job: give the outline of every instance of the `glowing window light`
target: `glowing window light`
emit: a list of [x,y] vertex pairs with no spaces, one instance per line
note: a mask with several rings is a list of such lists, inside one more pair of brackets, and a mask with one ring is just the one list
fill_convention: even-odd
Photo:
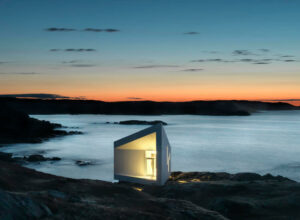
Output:
[[156,177],[156,171],[157,173],[156,166],[156,151],[145,151],[145,155],[146,163],[145,168],[146,166],[146,174],[147,176],[151,176]]

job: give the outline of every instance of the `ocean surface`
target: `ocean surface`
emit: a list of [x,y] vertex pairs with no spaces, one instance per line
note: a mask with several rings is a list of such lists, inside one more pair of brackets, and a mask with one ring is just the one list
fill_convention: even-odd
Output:
[[[24,156],[37,153],[49,157],[61,157],[62,161],[54,162],[30,163],[25,166],[41,171],[67,177],[96,179],[113,181],[113,141],[148,127],[143,125],[129,125],[107,124],[105,122],[118,122],[124,120],[161,120],[169,123],[165,128],[172,148],[171,171],[223,171],[232,173],[241,172],[256,172],[262,174],[270,173],[274,175],[281,175],[300,182],[300,111],[268,111],[254,114],[250,116],[208,116],[186,115],[141,116],[121,115],[31,115],[35,118],[61,124],[68,127],[64,130],[74,130],[83,131],[83,135],[73,135],[55,138],[36,144],[18,144],[5,146],[1,151],[12,152],[16,156]],[[78,160],[91,161],[94,165],[84,166],[79,166],[74,163]]]

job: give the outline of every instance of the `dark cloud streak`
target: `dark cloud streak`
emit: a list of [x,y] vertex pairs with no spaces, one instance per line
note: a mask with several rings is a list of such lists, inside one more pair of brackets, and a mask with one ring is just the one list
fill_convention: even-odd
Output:
[[74,67],[93,67],[97,65],[86,63],[82,62],[84,61],[78,60],[71,60],[69,61],[63,61],[62,64],[66,64],[67,66]]
[[5,61],[0,61],[0,65],[3,64],[9,63],[11,62]]
[[118,32],[121,30],[109,28],[107,29],[92,28],[86,28],[82,31],[91,32],[105,32],[109,33]]
[[196,35],[201,34],[199,32],[191,31],[190,32],[186,32],[183,34],[188,35]]
[[288,60],[284,60],[284,62],[295,62],[297,60],[289,59]]
[[103,31],[111,33],[114,32],[119,32],[121,30],[116,29],[108,28],[110,29],[106,29]]
[[102,32],[103,30],[102,29],[92,28],[85,28],[84,31],[91,32]]
[[45,29],[46,31],[51,32],[69,32],[76,31],[76,29],[70,28],[60,28],[53,27]]
[[197,72],[205,70],[201,68],[191,68],[189,69],[185,69],[181,71],[188,72]]
[[168,68],[177,67],[181,67],[177,65],[147,65],[143,66],[137,66],[133,68],[140,69],[144,69],[159,68]]
[[49,99],[66,98],[70,98],[70,97],[58,95],[56,94],[39,93],[27,93],[29,94],[25,93],[27,94],[4,94],[0,95],[0,97],[5,97],[22,98],[34,98]]
[[202,51],[203,53],[216,54],[220,53],[221,52],[215,51]]
[[70,66],[75,67],[93,67],[96,65],[90,64],[73,64]]
[[221,58],[216,58],[212,59],[205,59],[193,60],[190,62],[232,62],[232,61],[220,59]]
[[287,58],[291,58],[296,56],[290,55],[283,55],[280,57]]
[[50,52],[54,52],[61,51],[60,49],[50,49]]
[[19,72],[11,73],[3,72],[1,73],[0,71],[0,75],[36,75],[41,73],[33,72]]
[[270,50],[268,49],[259,49],[259,51],[267,53],[268,52],[270,52]]
[[233,55],[244,55],[242,56],[255,55],[253,53],[248,50],[235,50],[231,53],[233,53]]
[[255,60],[251,59],[241,59],[238,61],[243,62],[253,62]]
[[252,64],[260,64],[258,65],[270,64],[269,62],[255,62]]
[[72,60],[68,61],[62,61],[63,64],[72,64],[80,62],[79,60]]
[[270,64],[270,63],[275,61],[284,62],[297,62],[297,60],[291,59],[281,60],[283,59],[276,59],[266,58],[260,59],[244,58],[242,59],[226,60],[218,58],[214,58],[216,59],[203,59],[193,60],[190,62],[202,62],[200,63],[208,62],[212,62],[229,63],[240,62],[244,63],[261,64]]
[[81,48],[77,49],[73,48],[69,48],[67,49],[50,49],[50,52],[57,52],[61,51],[70,52],[94,52],[97,50],[95,49],[88,48],[88,49]]
[[137,97],[127,97],[127,99],[138,100],[142,99],[143,98]]
[[69,49],[65,49],[64,51],[69,52],[92,52],[97,51],[95,49],[91,49],[91,48],[86,49],[80,48],[81,49],[67,48]]
[[79,30],[71,28],[63,28],[51,27],[46,29],[45,30],[45,31],[52,32],[76,32],[80,31],[89,32],[106,32],[108,33],[119,32],[120,30],[112,28],[101,29],[97,28],[86,28],[82,30]]

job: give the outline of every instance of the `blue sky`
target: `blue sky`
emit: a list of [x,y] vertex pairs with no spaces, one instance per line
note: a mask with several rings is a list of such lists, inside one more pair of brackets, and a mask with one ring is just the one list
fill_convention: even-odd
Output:
[[[251,81],[255,85],[253,75],[267,81],[270,79],[275,85],[280,79],[292,83],[295,88],[300,81],[299,73],[300,37],[300,0],[206,0],[89,0],[83,1],[35,0],[0,0],[0,24],[1,28],[0,41],[0,79],[3,83],[1,93],[34,92],[61,92],[74,95],[74,88],[81,84],[68,83],[65,90],[60,89],[63,85],[61,81],[80,80],[83,76],[86,83],[81,88],[85,88],[90,81],[99,80],[99,92],[93,83],[92,90],[84,89],[77,93],[89,96],[94,92],[101,100],[102,88],[106,87],[105,96],[109,96],[108,88],[111,83],[120,84],[125,82],[124,90],[131,88],[133,83],[144,84],[140,87],[150,90],[145,97],[157,97],[156,93],[150,92],[152,85],[163,86],[154,82],[147,87],[148,78],[160,76],[162,83],[173,91],[175,85],[185,89],[196,82],[209,84],[213,87],[216,80],[222,80],[227,84],[233,81],[231,88],[235,86],[233,75],[239,78],[240,82],[246,84]],[[116,29],[116,32],[102,32],[82,31],[87,28],[102,29]],[[299,89],[294,92],[284,90],[285,98],[300,96]],[[46,31],[51,27],[75,29],[75,31]],[[65,49],[94,49],[94,51],[65,51]],[[111,96],[118,97],[117,93],[111,90]],[[215,93],[212,97],[222,97],[222,91],[219,96]],[[120,92],[119,99],[126,99]],[[199,100],[202,93],[199,89]],[[267,98],[270,92],[262,97]],[[188,100],[190,92],[186,92]],[[144,92],[137,89],[136,93]],[[52,49],[59,49],[51,52]]]

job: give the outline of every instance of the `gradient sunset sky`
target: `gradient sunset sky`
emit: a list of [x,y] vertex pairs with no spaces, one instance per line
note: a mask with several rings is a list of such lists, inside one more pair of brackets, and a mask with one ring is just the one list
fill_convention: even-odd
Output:
[[291,99],[300,100],[300,0],[75,0],[0,0],[0,94],[39,93],[58,94],[64,96],[111,101],[126,100],[184,101],[193,100],[237,99],[260,100],[286,100]]

